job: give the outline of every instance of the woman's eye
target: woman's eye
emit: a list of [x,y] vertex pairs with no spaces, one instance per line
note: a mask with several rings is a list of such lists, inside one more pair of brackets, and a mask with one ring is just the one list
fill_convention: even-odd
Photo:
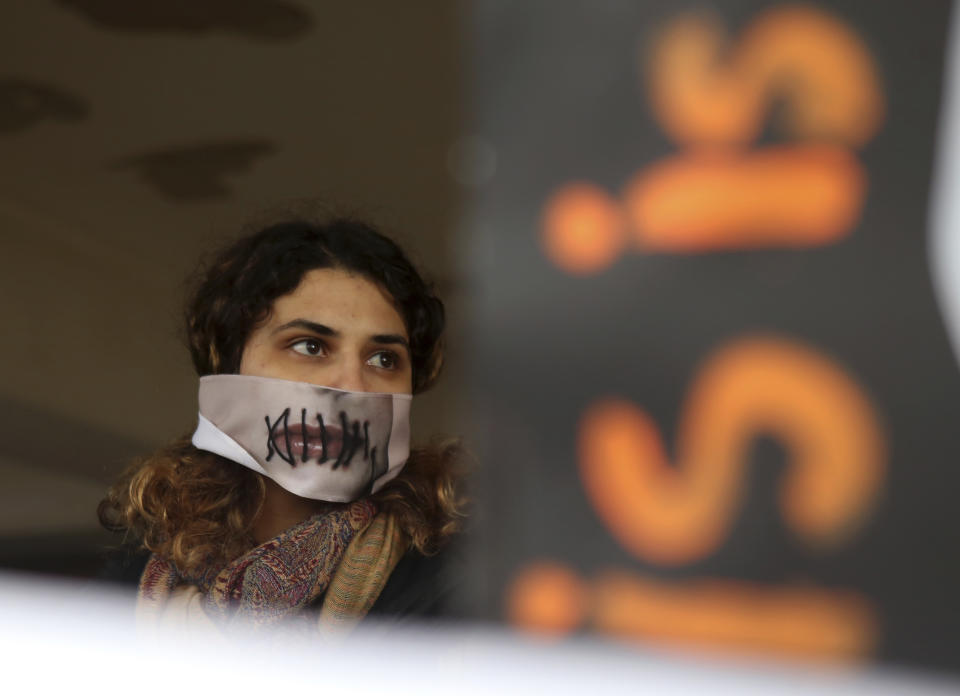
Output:
[[295,352],[305,355],[314,356],[319,355],[323,353],[324,347],[321,341],[314,339],[304,339],[292,344],[291,347]]
[[390,352],[382,351],[373,355],[367,362],[367,364],[383,369],[395,369],[397,366],[398,360],[396,355]]

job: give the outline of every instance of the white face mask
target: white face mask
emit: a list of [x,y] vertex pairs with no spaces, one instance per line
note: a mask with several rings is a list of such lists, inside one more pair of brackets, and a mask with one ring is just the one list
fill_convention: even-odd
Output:
[[197,448],[218,454],[267,476],[285,489],[299,496],[333,502],[353,501],[378,490],[399,473],[409,456],[411,395],[347,391],[287,380],[241,375],[213,375],[200,378],[199,399],[199,423],[191,441]]

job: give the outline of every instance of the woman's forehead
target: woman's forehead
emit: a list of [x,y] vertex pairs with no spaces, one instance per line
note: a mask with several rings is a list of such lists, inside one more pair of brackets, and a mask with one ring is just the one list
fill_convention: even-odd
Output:
[[405,324],[388,293],[375,283],[361,275],[338,269],[314,269],[306,273],[294,291],[277,299],[274,304],[272,315],[268,323],[275,326],[300,318],[327,325],[339,331],[367,332],[371,334],[396,333],[406,336]]

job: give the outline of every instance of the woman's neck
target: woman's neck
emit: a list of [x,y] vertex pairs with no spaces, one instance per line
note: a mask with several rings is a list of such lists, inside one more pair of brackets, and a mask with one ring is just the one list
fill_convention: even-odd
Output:
[[282,532],[314,515],[328,510],[332,504],[298,496],[286,490],[268,478],[264,477],[266,490],[263,505],[253,525],[252,533],[256,543],[261,544],[273,538]]

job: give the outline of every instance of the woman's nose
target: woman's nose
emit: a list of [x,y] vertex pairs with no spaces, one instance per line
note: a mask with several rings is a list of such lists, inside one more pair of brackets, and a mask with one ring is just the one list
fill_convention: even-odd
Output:
[[337,365],[332,376],[327,385],[333,388],[350,391],[365,391],[364,378],[363,363],[358,360],[344,360]]

